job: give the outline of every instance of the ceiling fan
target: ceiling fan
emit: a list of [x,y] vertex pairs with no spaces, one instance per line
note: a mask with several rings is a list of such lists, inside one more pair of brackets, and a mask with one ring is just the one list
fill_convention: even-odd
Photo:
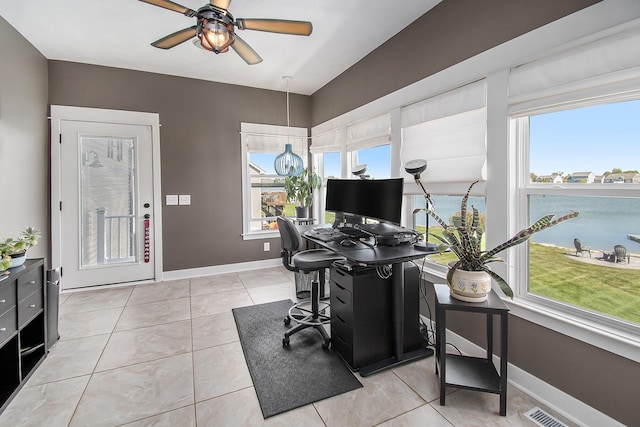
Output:
[[197,36],[196,44],[201,47],[217,54],[227,52],[230,46],[248,65],[259,64],[263,60],[248,44],[235,33],[234,28],[295,35],[310,35],[312,31],[312,22],[272,19],[252,19],[235,18],[227,11],[231,0],[212,0],[196,11],[168,0],[140,0],[140,1],[183,14],[188,17],[197,17],[196,25],[180,30],[151,43],[152,46],[163,49],[169,49]]

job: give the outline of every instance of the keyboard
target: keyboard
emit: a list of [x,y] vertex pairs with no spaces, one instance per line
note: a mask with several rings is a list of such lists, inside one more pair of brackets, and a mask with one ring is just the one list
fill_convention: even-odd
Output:
[[309,237],[318,240],[325,242],[340,241],[350,236],[336,229],[331,228],[327,227],[321,227],[310,230],[306,231],[304,234]]
[[360,229],[352,227],[340,227],[336,229],[346,235],[353,238],[366,238],[371,236],[367,233]]

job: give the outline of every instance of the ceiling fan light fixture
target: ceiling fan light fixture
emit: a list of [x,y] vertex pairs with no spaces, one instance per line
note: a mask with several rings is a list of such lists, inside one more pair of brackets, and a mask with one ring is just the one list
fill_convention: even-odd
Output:
[[203,20],[198,36],[202,47],[216,53],[222,53],[227,52],[229,47],[235,40],[232,25],[227,25],[217,20],[211,21]]

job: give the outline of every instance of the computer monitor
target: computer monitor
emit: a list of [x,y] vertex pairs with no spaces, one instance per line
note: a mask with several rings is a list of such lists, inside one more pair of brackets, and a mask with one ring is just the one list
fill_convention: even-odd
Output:
[[403,178],[393,178],[391,179],[375,179],[371,180],[353,179],[328,179],[327,184],[326,202],[325,209],[329,211],[359,216],[400,225],[403,194]]

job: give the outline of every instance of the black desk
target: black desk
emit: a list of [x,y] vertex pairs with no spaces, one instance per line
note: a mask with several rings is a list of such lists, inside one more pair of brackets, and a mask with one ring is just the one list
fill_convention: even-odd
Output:
[[411,245],[385,246],[376,246],[372,247],[359,241],[352,247],[346,247],[337,242],[324,242],[304,234],[303,237],[321,247],[328,249],[345,257],[350,261],[365,266],[375,266],[392,264],[392,311],[394,338],[395,356],[372,364],[360,369],[360,375],[366,376],[407,363],[430,356],[434,353],[431,349],[424,348],[405,353],[403,348],[404,342],[404,273],[403,262],[424,258],[429,252],[417,250]]

